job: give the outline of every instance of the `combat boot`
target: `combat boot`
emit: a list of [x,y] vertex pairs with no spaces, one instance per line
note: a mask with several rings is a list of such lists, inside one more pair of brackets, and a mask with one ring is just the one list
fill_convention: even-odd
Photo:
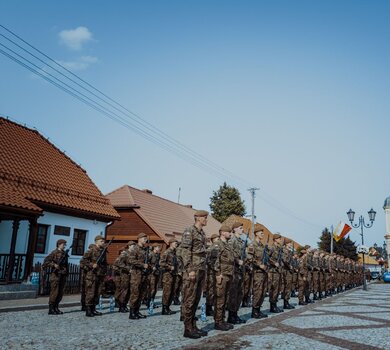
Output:
[[60,310],[59,309],[59,305],[57,304],[55,304],[54,307],[56,314],[62,314],[64,313]]
[[314,293],[313,298],[314,302],[316,300],[318,300],[317,294],[315,293]]
[[192,324],[192,329],[196,332],[202,336],[207,336],[208,334],[208,332],[203,330],[199,329],[196,324],[196,323],[195,319]]
[[139,318],[134,308],[130,308],[129,319],[139,319]]
[[96,307],[94,304],[92,307],[91,305],[91,310],[95,317],[96,316],[102,316],[102,313],[97,311],[96,312]]
[[295,309],[295,307],[290,304],[286,299],[284,302],[284,309]]
[[215,330],[228,331],[231,329],[228,324],[224,323],[215,323],[214,328]]
[[234,315],[235,319],[235,324],[242,324],[246,323],[246,321],[242,319],[238,316],[237,312],[236,311]]
[[213,310],[212,305],[206,305],[206,316],[212,316],[214,315],[214,311]]
[[269,316],[261,311],[259,311],[260,318],[266,318]]
[[86,305],[84,304],[82,304],[81,309],[81,311],[86,311]]
[[277,307],[276,303],[272,303],[270,307],[270,312],[273,313],[279,313],[282,311]]
[[175,312],[171,310],[170,310],[169,306],[163,305],[162,311],[162,315],[171,315],[177,313]]
[[181,305],[181,303],[178,297],[175,297],[173,300],[173,304],[176,305]]
[[92,311],[92,307],[87,305],[86,307],[85,305],[86,311],[86,316],[89,317],[93,317],[95,316],[93,312]]
[[292,290],[291,297],[297,297],[295,290],[293,292]]
[[193,339],[197,339],[201,338],[201,335],[194,330],[190,329],[188,329],[186,328],[183,335],[184,337]]
[[230,311],[229,310],[227,322],[231,324],[235,324],[235,320],[234,313]]
[[251,317],[257,319],[261,318],[260,315],[260,308],[252,308],[252,310]]
[[136,310],[137,317],[138,315],[138,318],[143,319],[147,317],[147,316],[140,313],[139,308]]
[[49,304],[49,309],[48,314],[51,315],[57,315],[56,311],[53,304]]

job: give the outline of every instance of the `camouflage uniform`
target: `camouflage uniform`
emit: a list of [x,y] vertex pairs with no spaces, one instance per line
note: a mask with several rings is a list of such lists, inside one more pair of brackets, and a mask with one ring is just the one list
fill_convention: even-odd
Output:
[[174,295],[174,291],[175,283],[177,272],[177,261],[175,249],[169,248],[162,254],[160,265],[163,271],[162,278],[163,287],[162,304],[163,306],[162,315],[168,315],[175,313],[169,309],[172,302]]
[[[62,299],[68,273],[68,257],[64,250],[56,248],[45,258],[41,269],[51,268],[50,278],[49,276],[50,284],[49,309],[49,314],[62,314],[58,307]],[[57,270],[54,265],[59,265]]]
[[129,252],[129,260],[131,267],[130,299],[130,313],[129,318],[133,319],[137,319],[146,317],[139,312],[142,300],[145,293],[147,276],[144,270],[144,265],[147,259],[146,250],[138,244],[137,244],[130,247]]
[[268,280],[268,247],[265,247],[262,243],[255,240],[250,247],[250,250],[252,254],[253,278],[253,289],[252,312],[252,318],[263,318],[268,316],[263,314],[260,310],[265,298],[267,282]]
[[[181,253],[180,253],[183,264],[183,291],[182,312],[182,316],[184,323],[185,333],[196,334],[196,333],[200,335],[202,331],[196,327],[195,314],[201,297],[202,291],[206,276],[206,237],[203,229],[199,229],[194,225],[185,230],[180,247],[181,247]],[[195,280],[190,279],[189,274],[191,272],[195,272]]]
[[208,247],[207,252],[207,277],[206,292],[206,316],[212,316],[213,314],[212,306],[214,305],[215,281],[215,272],[214,270],[216,261],[218,254],[219,245],[217,243],[213,243]]
[[102,293],[104,281],[105,276],[107,271],[107,267],[106,254],[100,259],[99,263],[95,269],[93,266],[97,261],[105,249],[94,244],[90,249],[85,252],[83,258],[83,265],[86,271],[85,281],[86,297],[87,316],[90,316],[91,313],[95,315],[100,315],[95,308],[99,301],[99,297]]
[[283,268],[282,276],[283,280],[283,288],[282,292],[284,303],[284,308],[287,309],[293,309],[294,307],[289,302],[292,290],[293,278],[293,252],[287,248],[283,248],[282,258]]
[[158,284],[160,277],[160,253],[151,252],[149,259],[150,268],[151,272],[148,276],[149,281],[148,283],[149,287],[149,291],[148,300],[154,300],[157,292]]
[[122,251],[115,261],[113,265],[116,269],[117,273],[119,273],[119,278],[116,278],[116,289],[117,301],[119,305],[119,312],[128,312],[127,303],[129,299],[130,291],[130,279],[131,267],[129,257],[129,253],[128,249]]
[[274,246],[270,247],[269,254],[269,260],[270,266],[268,274],[269,299],[270,303],[270,308],[271,312],[282,312],[283,310],[278,308],[277,305],[278,297],[280,289],[281,283],[281,273],[282,269],[281,265],[282,263],[283,247]]
[[233,235],[228,242],[232,246],[234,254],[235,262],[234,266],[235,266],[232,280],[230,286],[231,289],[229,293],[228,308],[229,313],[228,322],[233,324],[244,323],[244,321],[237,314],[242,301],[243,293],[243,266],[238,265],[241,259],[244,243],[241,239],[236,237]]
[[218,278],[222,277],[215,285],[215,309],[214,313],[215,327],[217,329],[224,330],[228,330],[234,327],[225,323],[225,311],[227,302],[229,297],[229,293],[231,290],[230,286],[234,272],[234,268],[235,256],[232,245],[227,242],[225,242],[221,239],[215,243],[218,247],[217,252],[217,256],[215,262],[215,274]]

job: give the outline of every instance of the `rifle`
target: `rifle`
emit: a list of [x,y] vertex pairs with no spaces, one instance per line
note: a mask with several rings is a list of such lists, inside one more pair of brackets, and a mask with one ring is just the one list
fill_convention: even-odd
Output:
[[243,246],[241,254],[241,256],[240,260],[244,261],[244,260],[246,256],[246,250],[248,242],[249,236],[249,230],[246,236],[246,239]]
[[61,266],[69,256],[69,252],[72,248],[74,244],[72,242],[72,244],[69,248],[64,251],[64,254],[58,262],[58,266]]
[[101,261],[105,256],[108,248],[112,243],[112,242],[115,238],[114,236],[104,248],[103,250],[96,261],[96,264],[99,265]]
[[268,265],[269,259],[269,249],[268,247],[270,235],[268,234],[266,245],[264,247],[264,251],[262,264],[266,266]]

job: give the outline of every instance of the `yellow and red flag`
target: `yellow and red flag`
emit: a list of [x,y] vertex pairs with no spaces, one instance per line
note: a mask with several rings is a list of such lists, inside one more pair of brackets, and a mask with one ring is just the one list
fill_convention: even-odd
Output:
[[345,223],[340,221],[333,233],[334,238],[336,242],[337,242],[344,237],[351,231],[352,227],[349,225]]

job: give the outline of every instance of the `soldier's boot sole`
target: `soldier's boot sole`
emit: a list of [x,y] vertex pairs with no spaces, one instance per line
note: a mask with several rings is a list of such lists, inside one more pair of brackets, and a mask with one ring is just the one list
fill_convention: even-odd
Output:
[[186,330],[183,335],[183,337],[189,338],[192,339],[197,339],[201,338],[201,335],[196,332],[190,331],[188,331]]
[[215,324],[214,327],[215,330],[225,331],[229,331],[231,328],[228,327],[224,324]]

